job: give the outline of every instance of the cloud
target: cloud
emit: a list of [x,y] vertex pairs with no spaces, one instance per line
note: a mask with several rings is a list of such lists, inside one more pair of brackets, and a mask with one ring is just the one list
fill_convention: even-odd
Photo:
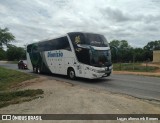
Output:
[[22,46],[27,43],[32,43],[38,40],[42,40],[47,38],[54,37],[65,34],[65,33],[75,31],[83,31],[94,32],[104,34],[109,41],[116,39],[120,39],[128,40],[129,43],[135,46],[142,46],[146,45],[148,41],[160,39],[159,31],[160,25],[160,7],[159,9],[160,2],[156,0],[136,0],[132,1],[120,0],[83,0],[79,1],[75,0],[31,0],[33,1],[25,0],[6,0],[4,1],[0,0],[0,28],[8,27],[12,33],[16,36],[16,40],[20,41],[16,45]]
[[128,15],[122,12],[122,11],[118,9],[115,9],[108,7],[107,8],[100,10],[102,14],[106,19],[112,21],[110,22],[115,22],[119,23],[120,22],[128,21],[131,19],[127,16]]

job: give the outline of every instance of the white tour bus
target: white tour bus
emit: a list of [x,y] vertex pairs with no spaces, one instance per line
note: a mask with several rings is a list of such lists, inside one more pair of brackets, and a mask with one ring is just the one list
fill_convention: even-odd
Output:
[[104,77],[106,77],[110,75],[112,71],[112,69],[111,54],[109,45],[107,41],[103,35],[93,33],[75,32],[70,32],[72,33],[68,33],[64,36],[57,38],[43,41],[27,45],[27,58],[28,68],[33,70],[33,72],[40,73],[52,73],[66,75],[71,79],[73,79],[76,77],[80,77],[92,79]]

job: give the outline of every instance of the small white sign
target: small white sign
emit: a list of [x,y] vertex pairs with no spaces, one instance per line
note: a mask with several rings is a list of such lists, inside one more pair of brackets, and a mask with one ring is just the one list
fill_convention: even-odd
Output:
[[11,120],[11,115],[2,115],[2,120]]

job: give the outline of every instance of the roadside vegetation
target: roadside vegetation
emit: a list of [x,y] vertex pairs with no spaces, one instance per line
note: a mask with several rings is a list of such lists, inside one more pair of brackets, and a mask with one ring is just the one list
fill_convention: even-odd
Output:
[[[8,28],[4,28],[3,30],[0,26],[0,60],[6,60],[13,61],[23,59],[27,58],[26,57],[25,51],[24,47],[18,47],[10,43],[15,42],[17,42],[14,35],[10,32]],[[6,48],[3,47],[5,46]]]
[[42,94],[43,94],[43,90],[39,89],[36,90],[30,90],[16,91],[6,92],[0,93],[0,108],[7,106],[11,104],[16,104],[26,101],[30,101],[36,98],[40,98],[36,96]]
[[[6,63],[11,64],[18,64],[19,61],[15,60],[13,61],[6,61]],[[24,58],[24,60],[25,60],[25,59]]]
[[118,62],[125,63],[135,63],[139,62],[143,63],[150,62],[153,60],[153,51],[156,50],[160,50],[160,40],[152,41],[147,43],[147,45],[146,45],[142,48],[136,48],[129,45],[128,41],[124,40],[113,40],[109,43],[110,45],[112,56],[112,62],[115,63],[120,63]]
[[39,89],[35,90],[29,90],[13,91],[12,88],[13,88],[20,83],[27,80],[35,78],[33,75],[32,77],[32,75],[17,71],[8,69],[1,67],[0,68],[0,108],[4,107],[5,106],[9,106],[7,105],[19,103],[26,101],[29,101],[36,98],[40,95],[43,94],[43,90]]
[[32,75],[17,71],[9,69],[8,69],[1,67],[0,68],[0,91],[8,90],[17,84],[23,81],[28,80],[34,78],[34,76],[32,76]]
[[113,64],[113,70],[118,71],[125,71],[140,72],[153,72],[159,69],[158,67],[154,66],[148,66],[148,64],[142,65],[142,63],[117,63]]

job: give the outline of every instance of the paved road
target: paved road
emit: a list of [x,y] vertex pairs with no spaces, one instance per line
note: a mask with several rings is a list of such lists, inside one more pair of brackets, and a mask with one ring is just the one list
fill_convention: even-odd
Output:
[[[43,75],[46,76],[50,79],[53,79],[65,81],[69,83],[76,84],[88,87],[92,87],[100,89],[103,89],[111,92],[125,94],[140,98],[145,99],[153,100],[157,100],[160,101],[160,78],[153,77],[149,77],[132,75],[120,75],[112,74],[110,77],[106,78],[99,79],[95,80],[91,80],[79,78],[76,80],[68,80],[66,76],[56,75]],[[0,67],[1,66],[17,70],[17,65],[13,64],[4,64],[0,63]],[[21,71],[33,74],[32,71],[28,70],[19,70]]]

